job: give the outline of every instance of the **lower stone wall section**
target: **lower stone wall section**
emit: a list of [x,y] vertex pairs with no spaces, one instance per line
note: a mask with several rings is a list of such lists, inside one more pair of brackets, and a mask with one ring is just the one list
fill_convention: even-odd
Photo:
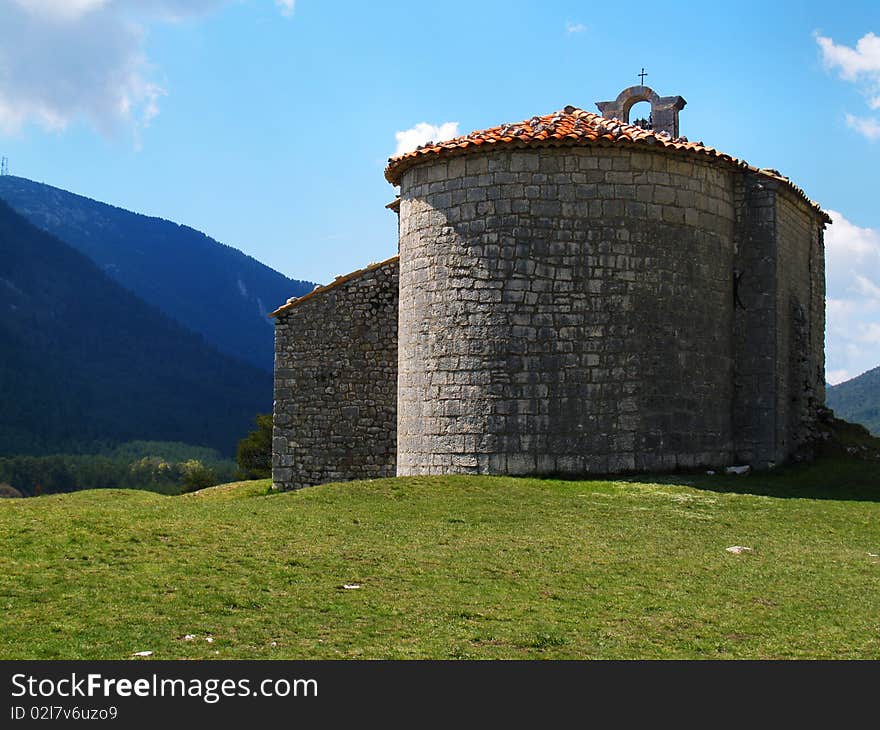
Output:
[[275,401],[273,447],[273,488],[287,490],[333,481],[395,476],[396,459],[397,377],[398,261],[396,257],[325,287],[320,293],[281,309],[276,318],[275,357]]
[[400,224],[401,281],[398,452],[398,475],[461,473],[572,475],[684,469],[730,463],[732,455],[734,204],[731,172],[695,158],[677,159],[656,151],[599,147],[498,151],[448,161],[431,160],[402,174]]

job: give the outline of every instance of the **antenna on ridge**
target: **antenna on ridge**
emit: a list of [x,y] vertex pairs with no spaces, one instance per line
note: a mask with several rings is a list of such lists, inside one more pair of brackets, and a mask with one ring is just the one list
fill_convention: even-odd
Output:
[[3,156],[0,160],[0,176],[9,176],[9,162],[8,157]]

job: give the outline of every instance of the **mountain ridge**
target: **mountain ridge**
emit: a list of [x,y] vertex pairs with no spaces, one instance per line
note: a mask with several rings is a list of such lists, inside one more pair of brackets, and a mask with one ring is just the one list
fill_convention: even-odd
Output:
[[874,436],[880,436],[880,365],[842,383],[826,388],[826,405],[833,410],[838,417],[851,422],[863,424]]
[[253,416],[272,407],[272,374],[220,352],[201,337],[118,284],[85,255],[24,219],[0,200],[0,349],[4,354],[0,366],[0,455],[83,452],[96,445],[144,439],[182,442],[213,447],[228,455],[233,453],[237,441],[251,429]]
[[271,372],[273,365],[273,329],[267,314],[293,296],[300,296],[314,289],[314,283],[289,278],[230,245],[221,243],[192,227],[158,217],[145,215],[45,184],[14,176],[2,176],[0,180],[0,197],[28,221],[90,258],[115,281],[184,326],[200,334],[220,351]]

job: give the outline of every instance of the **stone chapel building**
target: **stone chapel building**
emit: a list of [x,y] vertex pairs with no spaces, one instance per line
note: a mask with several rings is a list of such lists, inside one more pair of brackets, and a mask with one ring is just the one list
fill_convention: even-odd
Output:
[[[794,184],[775,170],[756,168],[708,146],[679,136],[678,117],[686,101],[635,85],[592,113],[575,107],[424,146],[391,159],[384,175],[401,193],[389,207],[399,215],[399,255],[353,272],[276,310],[273,482],[278,490],[337,480],[423,474],[606,474],[745,464],[761,469],[786,461],[809,443],[824,396],[824,229],[831,219]],[[652,103],[651,121],[629,124],[630,109],[638,100]]]

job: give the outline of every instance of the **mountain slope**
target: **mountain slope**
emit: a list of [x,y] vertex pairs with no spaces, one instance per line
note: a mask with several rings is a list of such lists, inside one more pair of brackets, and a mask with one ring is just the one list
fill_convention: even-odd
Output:
[[0,364],[0,455],[85,450],[98,443],[118,443],[139,439],[184,442],[214,447],[226,454],[233,453],[236,442],[250,430],[254,414],[269,410],[272,400],[272,375],[215,351],[203,338],[179,325],[111,280],[88,258],[27,222],[0,200]]
[[829,386],[826,391],[826,402],[839,418],[855,423],[859,423],[863,425],[876,436],[880,436],[880,366],[855,378],[835,386]]
[[118,283],[186,327],[201,334],[221,351],[271,372],[273,364],[273,328],[266,314],[293,296],[305,294],[315,287],[309,282],[291,280],[235,249],[217,242],[196,230],[167,221],[137,214],[23,178],[4,176],[0,178],[0,197],[32,223],[86,255]]

